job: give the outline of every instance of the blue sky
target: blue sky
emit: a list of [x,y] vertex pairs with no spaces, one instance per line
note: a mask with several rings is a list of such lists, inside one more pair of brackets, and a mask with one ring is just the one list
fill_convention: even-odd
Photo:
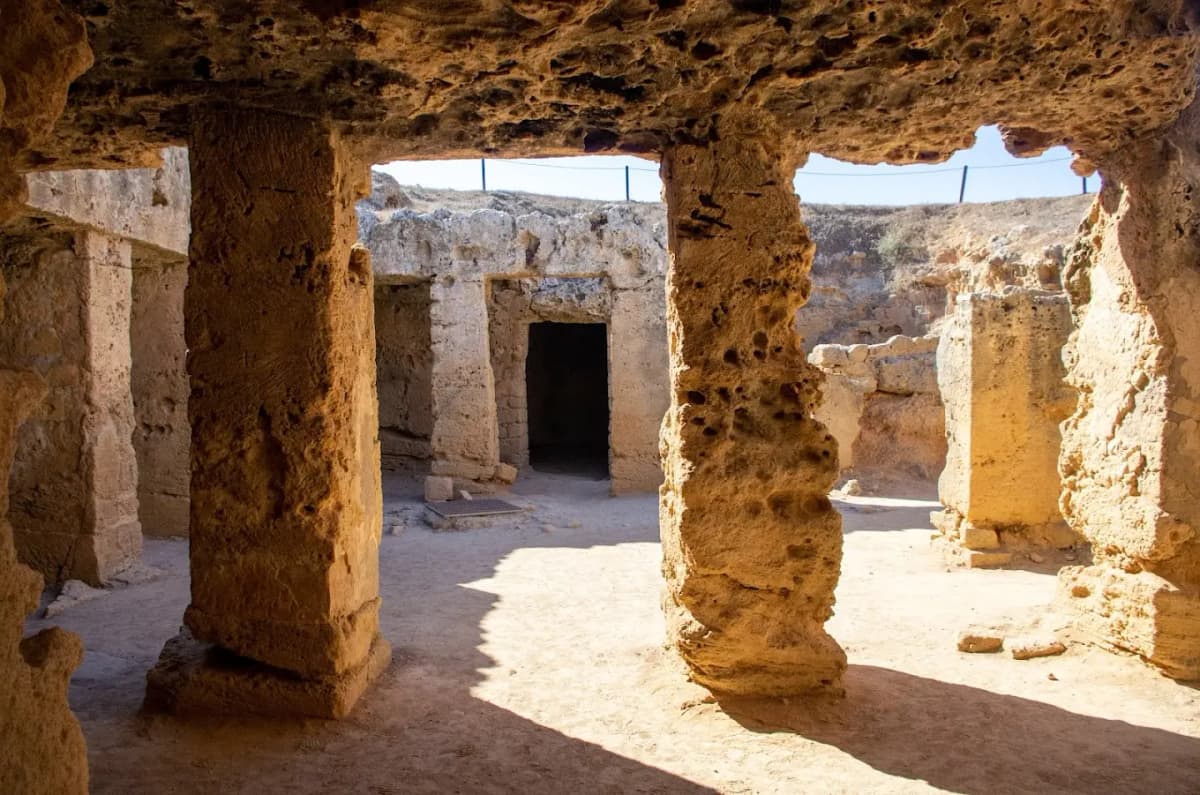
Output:
[[[1037,158],[1017,159],[1005,152],[996,127],[982,127],[977,133],[975,146],[958,152],[943,164],[918,166],[854,165],[813,154],[794,182],[802,200],[814,203],[874,204],[898,205],[957,202],[963,166],[969,166],[965,199],[969,202],[1001,201],[1014,198],[1070,195],[1082,192],[1081,180],[1070,171],[1070,151],[1060,146]],[[659,201],[662,192],[656,162],[627,156],[586,156],[532,160],[486,160],[488,190],[508,190],[607,200],[622,200],[625,195],[625,167],[630,166],[630,195],[636,201]],[[482,186],[479,160],[450,160],[446,161],[399,161],[379,166],[403,184],[476,191]],[[1087,182],[1092,193],[1100,186],[1098,176]]]

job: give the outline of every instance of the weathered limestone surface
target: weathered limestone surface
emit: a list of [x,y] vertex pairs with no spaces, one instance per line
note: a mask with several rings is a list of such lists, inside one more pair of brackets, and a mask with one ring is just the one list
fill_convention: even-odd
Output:
[[419,282],[377,283],[375,290],[375,308],[376,360],[382,461],[385,469],[418,467],[427,471],[431,452],[430,439],[433,427],[431,379],[432,375],[432,357],[429,283]]
[[[0,791],[36,794],[86,793],[88,783],[86,750],[80,727],[66,703],[69,676],[83,657],[78,638],[55,628],[23,640],[24,617],[38,606],[43,579],[18,562],[8,517],[10,468],[16,445],[17,427],[46,393],[45,381],[30,373],[0,370],[0,705]],[[24,148],[48,131],[62,110],[70,82],[92,63],[82,20],[53,0],[0,0],[0,224],[8,220],[24,203],[24,182],[15,171]],[[0,323],[11,324],[0,302]],[[0,299],[5,293],[5,274],[0,272]]]
[[49,383],[49,396],[19,432],[12,481],[12,519],[17,550],[23,561],[40,572],[49,584],[76,578],[98,586],[141,556],[141,529],[138,518],[137,464],[132,443],[134,416],[130,388],[131,253],[129,243],[86,230],[75,233],[46,233],[24,238],[8,237],[0,254],[7,283],[5,334],[0,334],[0,360],[10,367],[33,370]]
[[1010,288],[1001,293],[972,293],[958,296],[956,311],[948,320],[938,348],[937,378],[946,410],[947,460],[939,481],[939,496],[945,510],[934,514],[934,522],[949,544],[948,551],[1008,549],[1026,547],[1069,547],[1081,539],[1064,523],[1058,505],[1061,489],[1057,466],[1061,442],[1059,426],[1072,410],[1076,395],[1066,382],[1061,350],[1072,328],[1066,295]]
[[[331,716],[344,715],[391,652],[378,633],[378,550],[381,514],[372,277],[367,251],[355,247],[354,198],[360,186],[336,136],[326,125],[272,113],[203,107],[195,110],[192,142],[193,223],[186,308],[192,449],[190,538],[192,600],[184,618],[188,633],[169,643],[149,680],[148,703],[182,711],[239,709],[239,691],[250,710],[267,688],[271,712]],[[244,658],[230,666],[229,652]]]
[[469,481],[490,481],[500,463],[495,391],[487,332],[487,286],[483,278],[467,279],[447,275],[436,277],[431,284],[431,317],[433,421],[431,442],[433,474]]
[[168,256],[147,247],[135,246],[133,253],[133,294],[130,334],[132,342],[132,371],[131,384],[136,422],[132,440],[138,466],[138,492],[139,514],[144,534],[154,536],[186,536],[188,530],[191,433],[187,413],[189,386],[186,368],[186,343],[184,333],[184,296],[188,272],[186,260]]
[[22,209],[26,194],[24,181],[18,173],[30,164],[29,147],[46,137],[64,109],[70,83],[93,64],[84,19],[65,9],[58,0],[0,0],[0,222],[6,221]]
[[718,692],[779,696],[838,687],[846,656],[822,626],[831,615],[841,558],[841,518],[826,496],[838,474],[837,440],[812,415],[820,399],[821,372],[807,363],[791,321],[811,290],[808,274],[813,252],[790,183],[796,163],[774,148],[771,132],[750,124],[723,129],[718,141],[706,146],[680,145],[665,154],[663,168],[672,259],[667,284],[672,400],[661,430],[665,479],[660,506],[668,631],[696,681]]
[[1059,577],[1063,600],[1080,611],[1082,627],[1097,641],[1138,653],[1177,679],[1200,679],[1200,502],[1196,491],[1200,467],[1200,299],[1200,106],[1193,105],[1162,140],[1146,140],[1105,164],[1105,186],[1082,229],[1065,277],[1077,326],[1064,353],[1069,381],[1080,393],[1074,413],[1064,425],[1060,466],[1064,490],[1061,505],[1066,520],[1092,543],[1095,565],[1065,569]]
[[[604,278],[583,278],[565,279],[492,280],[489,300],[489,336],[492,366],[495,382],[501,459],[519,467],[529,466],[530,450],[528,419],[529,411],[526,378],[526,361],[529,350],[529,324],[537,322],[606,323],[612,312],[612,292]],[[660,379],[665,382],[665,367]]]
[[813,415],[837,438],[842,474],[869,481],[875,487],[887,481],[932,480],[945,462],[944,411],[937,389],[935,355],[937,336],[909,337],[896,335],[884,343],[869,345],[816,345],[808,360],[825,374],[823,399]]
[[662,151],[674,143],[710,141],[721,119],[750,108],[773,119],[780,146],[796,153],[815,151],[854,162],[927,162],[968,146],[977,127],[1001,119],[1007,126],[1009,148],[1024,153],[1068,143],[1093,163],[1168,123],[1188,101],[1196,80],[1197,21],[1188,0],[1153,0],[1116,4],[1081,0],[1012,4],[990,0],[855,2],[828,0],[720,0],[545,3],[469,0],[447,5],[390,0],[236,5],[210,0],[179,4],[134,0],[117,4],[68,1],[87,17],[97,65],[75,84],[55,140],[32,150],[23,162],[45,168],[141,162],[138,157],[186,137],[188,109],[209,98],[333,119],[355,134],[370,163],[405,157],[553,154],[587,151]]
[[134,241],[139,245],[161,250],[164,256],[186,257],[190,227],[190,181],[186,148],[168,148],[161,152],[161,165],[156,168],[112,170],[83,170],[33,173],[26,176],[27,194],[26,211],[41,213],[94,229],[113,237]]
[[[80,726],[67,705],[67,689],[71,673],[82,660],[83,648],[77,636],[54,627],[23,640],[24,617],[38,607],[43,578],[18,562],[7,517],[8,489],[0,489],[0,705],[0,738],[4,752],[0,753],[0,791],[8,793],[86,793],[88,780],[86,750]],[[0,369],[0,484],[6,484],[16,443],[16,428],[47,391],[43,379],[32,373]]]
[[415,207],[421,192],[398,187],[389,177],[375,171],[373,196],[359,205],[361,237],[370,250],[378,279],[420,281],[431,292],[433,429],[431,443],[434,474],[455,476],[460,486],[488,488],[504,465],[528,463],[524,366],[529,322],[544,321],[609,323],[610,470],[613,494],[656,489],[663,478],[658,463],[657,429],[666,406],[666,334],[663,316],[664,230],[661,206],[560,200],[544,202],[506,193],[479,197],[487,206],[453,206],[473,199],[440,192],[427,202],[439,209]]
[[614,495],[656,489],[663,480],[657,437],[669,400],[669,366],[664,294],[665,282],[655,280],[648,289],[617,290],[613,295],[609,326],[610,464],[611,489]]
[[816,205],[804,203],[805,181],[800,183],[802,217],[817,247],[812,272],[813,294],[796,321],[808,351],[821,344],[880,344],[897,335],[917,337],[940,333],[946,314],[953,313],[957,294],[1002,290],[1009,285],[1060,292],[1063,256],[1091,202],[1089,195],[979,203],[891,207]]

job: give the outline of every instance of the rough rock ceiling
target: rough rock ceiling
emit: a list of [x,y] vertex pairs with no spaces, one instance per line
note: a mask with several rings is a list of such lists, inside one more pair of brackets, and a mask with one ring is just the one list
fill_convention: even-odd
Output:
[[45,168],[139,164],[157,147],[186,141],[188,107],[208,99],[333,117],[369,159],[574,154],[586,151],[657,152],[672,141],[706,140],[724,113],[758,109],[763,125],[800,152],[819,152],[859,163],[936,161],[971,143],[974,130],[985,122],[1005,124],[1010,150],[1031,154],[1054,144],[1068,144],[1092,162],[1169,123],[1190,100],[1195,85],[1200,15],[1190,0],[879,0],[425,0],[64,0],[86,19],[97,64],[75,83],[55,137],[31,153],[25,165]]

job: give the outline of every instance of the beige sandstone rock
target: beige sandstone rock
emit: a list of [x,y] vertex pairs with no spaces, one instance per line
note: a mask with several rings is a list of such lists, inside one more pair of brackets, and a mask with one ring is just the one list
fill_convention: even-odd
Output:
[[880,344],[844,346],[828,344],[815,346],[808,360],[824,372],[823,400],[814,415],[838,439],[842,469],[872,483],[901,479],[930,481],[943,466],[945,455],[943,411],[937,389],[934,356],[937,337],[914,338],[897,335]]
[[[181,711],[238,709],[239,699],[259,704],[265,689],[272,713],[342,716],[391,652],[378,633],[378,548],[381,532],[378,425],[375,392],[372,272],[364,250],[353,248],[355,179],[337,136],[324,125],[276,114],[206,108],[193,110],[195,125],[190,148],[194,194],[186,321],[192,391],[189,406],[193,434],[191,498],[191,603],[185,615],[187,632],[169,643],[149,680],[147,703]],[[247,659],[231,669],[224,661],[232,652]],[[239,291],[245,300],[227,301],[229,290]]]
[[138,472],[132,438],[135,422],[131,390],[131,244],[85,229],[6,237],[0,255],[0,268],[7,278],[5,333],[0,335],[0,362],[9,367],[34,370],[46,379],[50,393],[18,434],[12,478],[12,520],[19,557],[52,584],[76,578],[98,586],[140,556],[142,533],[138,515]]
[[801,223],[789,180],[795,165],[770,145],[768,131],[752,126],[725,128],[717,143],[677,146],[667,153],[663,166],[673,258],[667,286],[672,400],[661,434],[666,482],[662,490],[661,517],[669,635],[697,682],[718,692],[783,695],[838,688],[846,656],[822,627],[831,614],[841,554],[841,519],[826,496],[838,474],[836,439],[812,416],[820,397],[821,371],[807,364],[791,322],[808,293],[812,246]]
[[676,142],[708,142],[729,115],[754,110],[773,120],[777,144],[799,156],[809,150],[860,163],[932,161],[968,145],[980,124],[1003,121],[1010,149],[1026,154],[1067,142],[1093,164],[1170,122],[1195,87],[1196,32],[1189,4],[1176,0],[1117,5],[1075,0],[1021,5],[1020,12],[983,0],[958,0],[950,5],[907,1],[882,4],[700,0],[693,2],[459,3],[449,7],[398,2],[277,4],[264,14],[231,12],[227,4],[204,0],[165,10],[152,0],[82,6],[90,24],[97,65],[76,82],[55,138],[28,151],[20,163],[55,169],[90,164],[137,164],[166,143],[186,140],[188,109],[212,99],[333,119],[375,163],[405,157],[465,157],[596,152],[661,152]]
[[454,482],[453,478],[446,476],[431,476],[426,477],[424,481],[424,497],[426,501],[448,501],[454,499]]
[[1066,651],[1066,646],[1053,635],[1037,635],[1011,639],[1008,644],[1013,659],[1020,660],[1025,660],[1043,657],[1060,655]]
[[1137,653],[1177,679],[1200,679],[1200,505],[1194,487],[1200,476],[1200,422],[1195,395],[1200,388],[1200,317],[1195,308],[1200,305],[1200,243],[1195,232],[1200,214],[1200,155],[1195,144],[1200,131],[1200,107],[1193,105],[1162,140],[1147,140],[1114,158],[1105,168],[1105,186],[1083,227],[1065,276],[1076,324],[1065,353],[1069,381],[1081,394],[1074,413],[1064,425],[1060,467],[1064,489],[1061,503],[1064,516],[1093,546],[1095,564],[1064,569],[1060,576],[1060,599],[1079,613],[1080,627],[1091,640]]
[[959,651],[970,653],[993,653],[1002,650],[1004,643],[1004,637],[989,632],[978,630],[969,630],[960,634],[957,641],[957,647]]
[[[1030,547],[1069,547],[1080,539],[1065,526],[1058,508],[1060,488],[1057,465],[1060,437],[1058,426],[1069,411],[1075,394],[1066,383],[1060,350],[1071,328],[1065,296],[1010,287],[1002,293],[971,293],[959,296],[955,313],[949,318],[938,348],[937,375],[946,410],[947,461],[939,480],[939,497],[946,509],[933,515],[953,558],[960,558],[958,547],[974,551]],[[996,564],[1001,558],[967,554],[968,562]]]
[[[0,487],[0,704],[0,734],[3,750],[0,754],[0,791],[16,793],[85,793],[87,789],[87,762],[83,734],[67,703],[67,688],[71,673],[82,659],[82,645],[76,636],[55,627],[23,640],[24,617],[37,608],[42,586],[41,576],[18,562],[8,519],[8,490]],[[0,370],[0,484],[6,484],[18,425],[47,391],[43,380],[31,373]]]

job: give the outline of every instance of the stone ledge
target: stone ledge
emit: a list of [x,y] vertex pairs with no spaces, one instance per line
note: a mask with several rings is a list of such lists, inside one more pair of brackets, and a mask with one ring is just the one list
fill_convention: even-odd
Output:
[[1167,677],[1185,681],[1200,681],[1200,646],[1195,639],[1200,636],[1200,595],[1177,586],[1162,577],[1146,571],[1130,573],[1104,565],[1066,567],[1059,572],[1056,602],[1077,616],[1076,627],[1085,640],[1100,647],[1134,653],[1160,669]]
[[338,676],[309,679],[238,656],[213,644],[197,641],[185,628],[166,644],[155,667],[148,673],[143,709],[181,715],[256,715],[274,717],[304,717],[336,719],[347,716],[368,687],[390,665],[392,654],[391,644],[376,635],[364,663]]

